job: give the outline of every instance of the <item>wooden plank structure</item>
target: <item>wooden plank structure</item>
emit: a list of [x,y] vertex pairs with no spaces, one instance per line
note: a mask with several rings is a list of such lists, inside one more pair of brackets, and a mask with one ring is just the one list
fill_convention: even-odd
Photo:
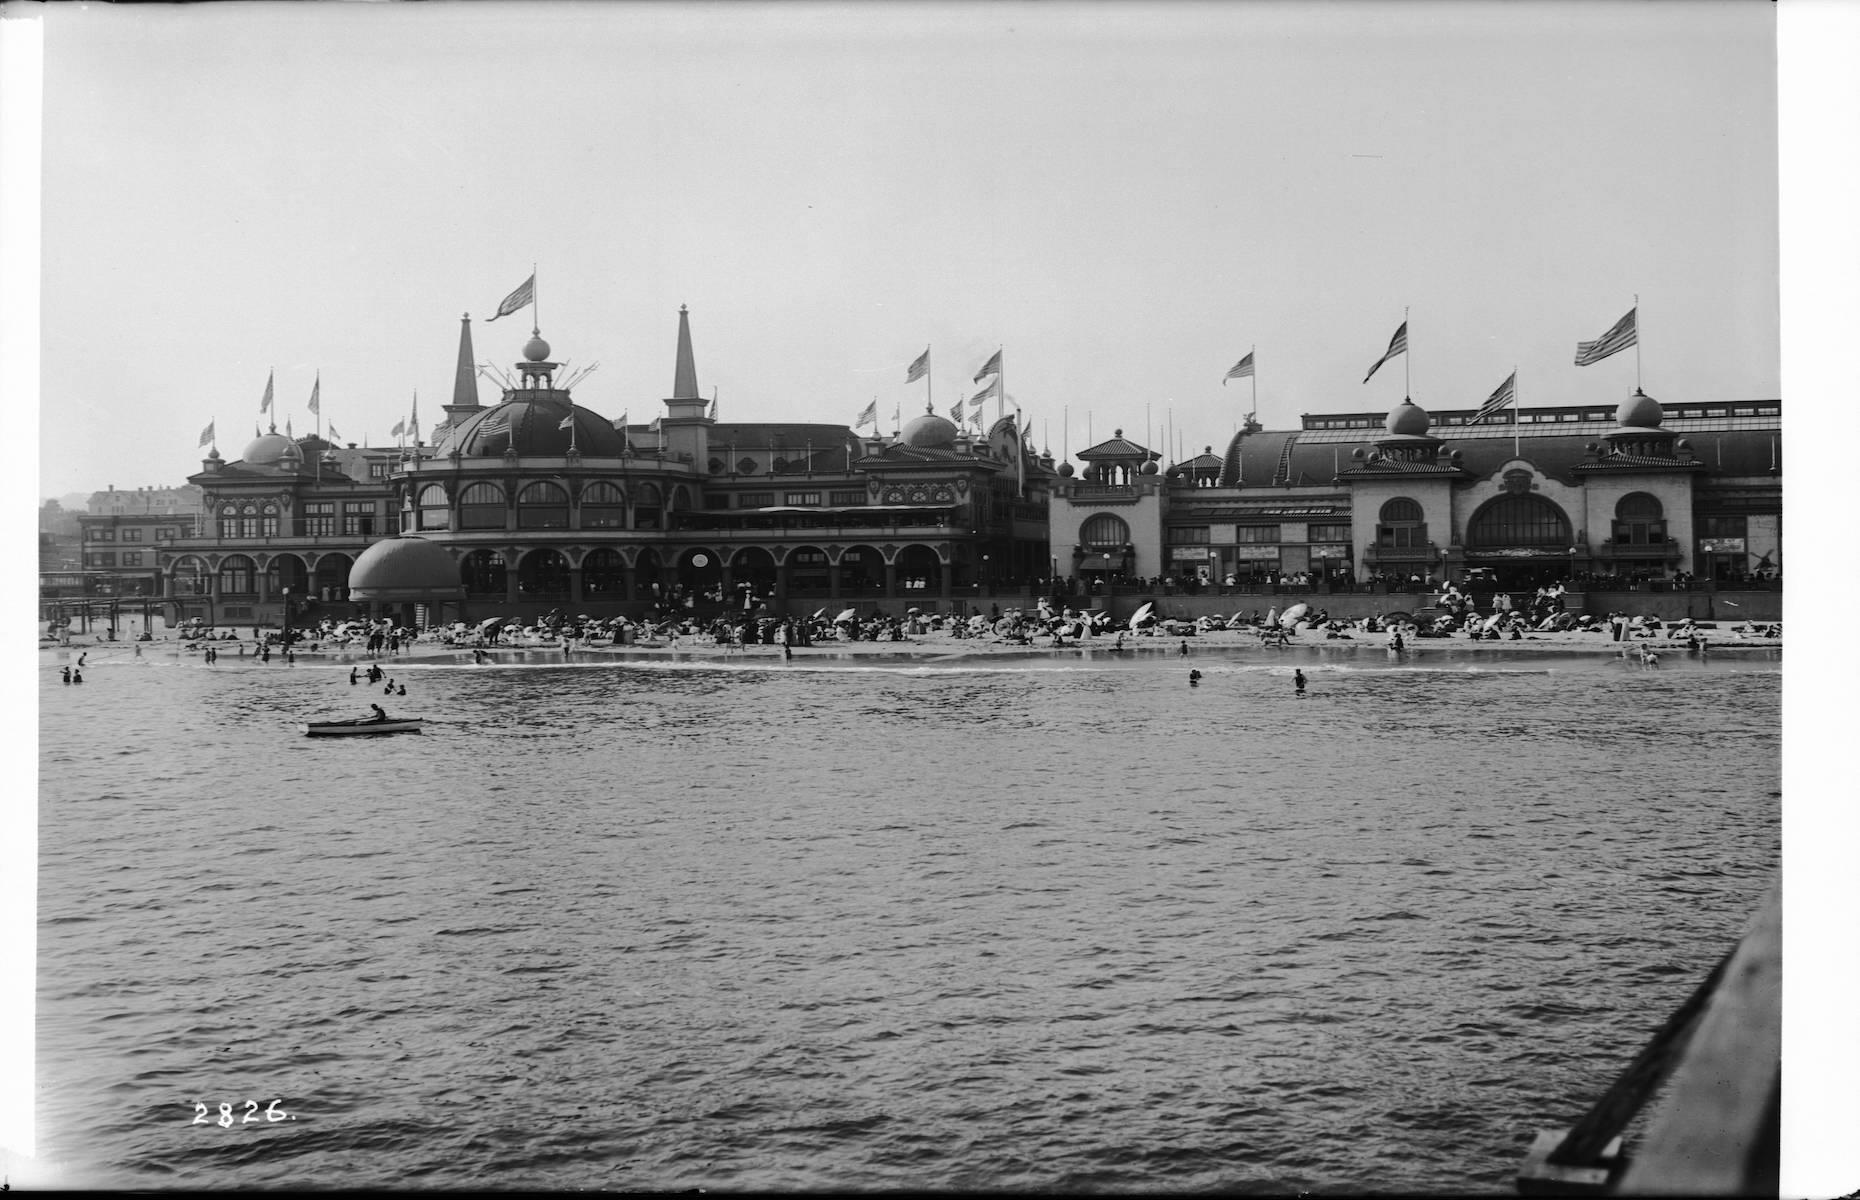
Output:
[[[1781,902],[1779,889],[1772,892],[1749,931],[1668,1020],[1595,1105],[1570,1129],[1539,1132],[1515,1181],[1522,1195],[1608,1195],[1775,1196],[1778,1187],[1781,1054]],[[1673,1085],[1631,1160],[1622,1154],[1622,1131],[1669,1077]]]

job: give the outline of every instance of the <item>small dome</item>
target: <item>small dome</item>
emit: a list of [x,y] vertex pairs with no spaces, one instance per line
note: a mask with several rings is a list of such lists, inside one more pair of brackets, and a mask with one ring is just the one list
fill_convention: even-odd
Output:
[[1428,413],[1405,397],[1401,404],[1390,411],[1384,427],[1389,436],[1426,436],[1431,423]]
[[530,362],[542,362],[547,360],[551,350],[549,343],[538,334],[533,336],[526,344],[523,350],[524,357]]
[[1365,460],[1366,456],[1366,449],[1360,446],[1353,450],[1351,456],[1353,460],[1360,462]]
[[471,457],[497,457],[512,449],[519,455],[558,456],[565,454],[571,444],[571,431],[560,427],[564,418],[573,413],[573,443],[582,455],[612,458],[626,453],[627,441],[608,421],[592,411],[551,396],[505,401],[477,412],[450,428],[441,452]]
[[904,445],[921,448],[950,448],[959,432],[957,426],[946,418],[933,412],[927,412],[914,418],[904,426],[901,432],[901,441]]
[[216,446],[212,446],[209,451],[208,460],[213,461],[221,461],[222,457],[218,451]]
[[1060,476],[1069,478],[1075,475],[1075,469],[1072,463],[1065,462],[1060,464],[1057,469]]
[[295,443],[288,437],[273,430],[269,433],[259,436],[247,444],[239,458],[248,465],[273,465],[286,456],[287,451],[296,451]]
[[1635,393],[1621,403],[1616,412],[1616,424],[1623,427],[1653,429],[1660,427],[1663,416],[1662,406],[1638,388]]
[[1157,475],[1160,471],[1158,464],[1154,460],[1143,463],[1140,469],[1140,473],[1146,475]]
[[436,543],[413,535],[385,539],[370,546],[355,559],[348,578],[351,594],[368,598],[362,594],[387,591],[452,590],[460,585],[459,570],[451,555]]

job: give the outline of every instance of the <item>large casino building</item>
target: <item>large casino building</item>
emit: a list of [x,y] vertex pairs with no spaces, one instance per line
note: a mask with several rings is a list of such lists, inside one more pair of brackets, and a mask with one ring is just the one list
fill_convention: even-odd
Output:
[[746,603],[777,613],[851,607],[933,611],[1024,598],[1055,576],[1106,596],[1133,582],[1204,580],[1211,590],[1271,585],[1327,592],[1450,579],[1518,589],[1558,580],[1736,583],[1781,572],[1780,401],[1663,404],[1637,391],[1620,402],[1523,409],[1482,424],[1471,410],[1429,413],[1406,399],[1391,412],[1306,416],[1297,430],[1267,431],[1249,419],[1226,447],[1173,464],[1118,433],[1062,464],[1024,444],[1011,416],[981,435],[926,411],[885,437],[827,423],[719,423],[699,387],[688,312],[679,309],[671,393],[652,422],[622,426],[574,402],[548,342],[534,335],[497,403],[481,403],[468,317],[461,325],[453,400],[430,442],[374,449],[265,432],[229,462],[215,448],[189,482],[203,489],[201,529],[156,546],[165,617],[224,625],[275,625],[284,617],[389,615],[408,622],[742,610]]

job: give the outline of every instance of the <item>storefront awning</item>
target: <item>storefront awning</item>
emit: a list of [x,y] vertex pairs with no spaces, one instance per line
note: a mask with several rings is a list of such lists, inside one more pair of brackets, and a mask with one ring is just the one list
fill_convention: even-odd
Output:
[[1115,556],[1100,554],[1086,556],[1078,562],[1077,569],[1082,570],[1109,571],[1120,571],[1126,568],[1128,560],[1122,555]]

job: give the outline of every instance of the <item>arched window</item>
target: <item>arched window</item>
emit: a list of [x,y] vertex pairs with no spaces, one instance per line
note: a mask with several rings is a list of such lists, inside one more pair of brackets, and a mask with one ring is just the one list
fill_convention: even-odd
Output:
[[609,482],[598,481],[587,485],[582,494],[580,512],[580,527],[584,529],[625,529],[625,496],[619,487]]
[[518,495],[518,527],[526,529],[567,529],[569,522],[567,491],[553,482],[535,482],[524,488]]
[[582,561],[582,581],[584,593],[590,598],[620,598],[625,591],[625,564],[621,556],[614,550],[602,547],[591,551]]
[[173,594],[180,596],[205,595],[208,591],[205,566],[199,559],[192,557],[183,557],[175,563],[173,571]]
[[1400,548],[1425,547],[1427,543],[1426,525],[1423,511],[1419,503],[1409,498],[1396,498],[1385,502],[1379,513],[1377,532],[1377,546],[1384,548]]
[[1616,545],[1664,545],[1667,536],[1662,502],[1656,497],[1644,491],[1624,495],[1617,503],[1612,535]]
[[460,529],[503,529],[507,526],[505,493],[497,485],[480,481],[465,488],[459,500]]
[[506,593],[507,577],[505,560],[499,552],[488,549],[479,549],[467,555],[461,562],[461,580],[468,593],[502,596]]
[[656,484],[644,483],[638,486],[635,502],[635,529],[660,529],[662,522],[661,493]]
[[450,528],[449,502],[443,485],[431,484],[420,489],[417,499],[418,517],[418,528],[422,530],[445,530]]
[[1131,542],[1129,526],[1123,519],[1108,513],[1099,513],[1087,519],[1082,526],[1080,532],[1080,543],[1088,548],[1102,550],[1119,548]]
[[256,594],[256,568],[253,559],[243,555],[231,555],[223,560],[219,569],[219,589],[221,596]]
[[1571,544],[1571,528],[1568,519],[1556,505],[1543,497],[1525,494],[1499,497],[1488,503],[1474,515],[1467,528],[1467,545],[1476,548],[1529,548],[1567,550]]

